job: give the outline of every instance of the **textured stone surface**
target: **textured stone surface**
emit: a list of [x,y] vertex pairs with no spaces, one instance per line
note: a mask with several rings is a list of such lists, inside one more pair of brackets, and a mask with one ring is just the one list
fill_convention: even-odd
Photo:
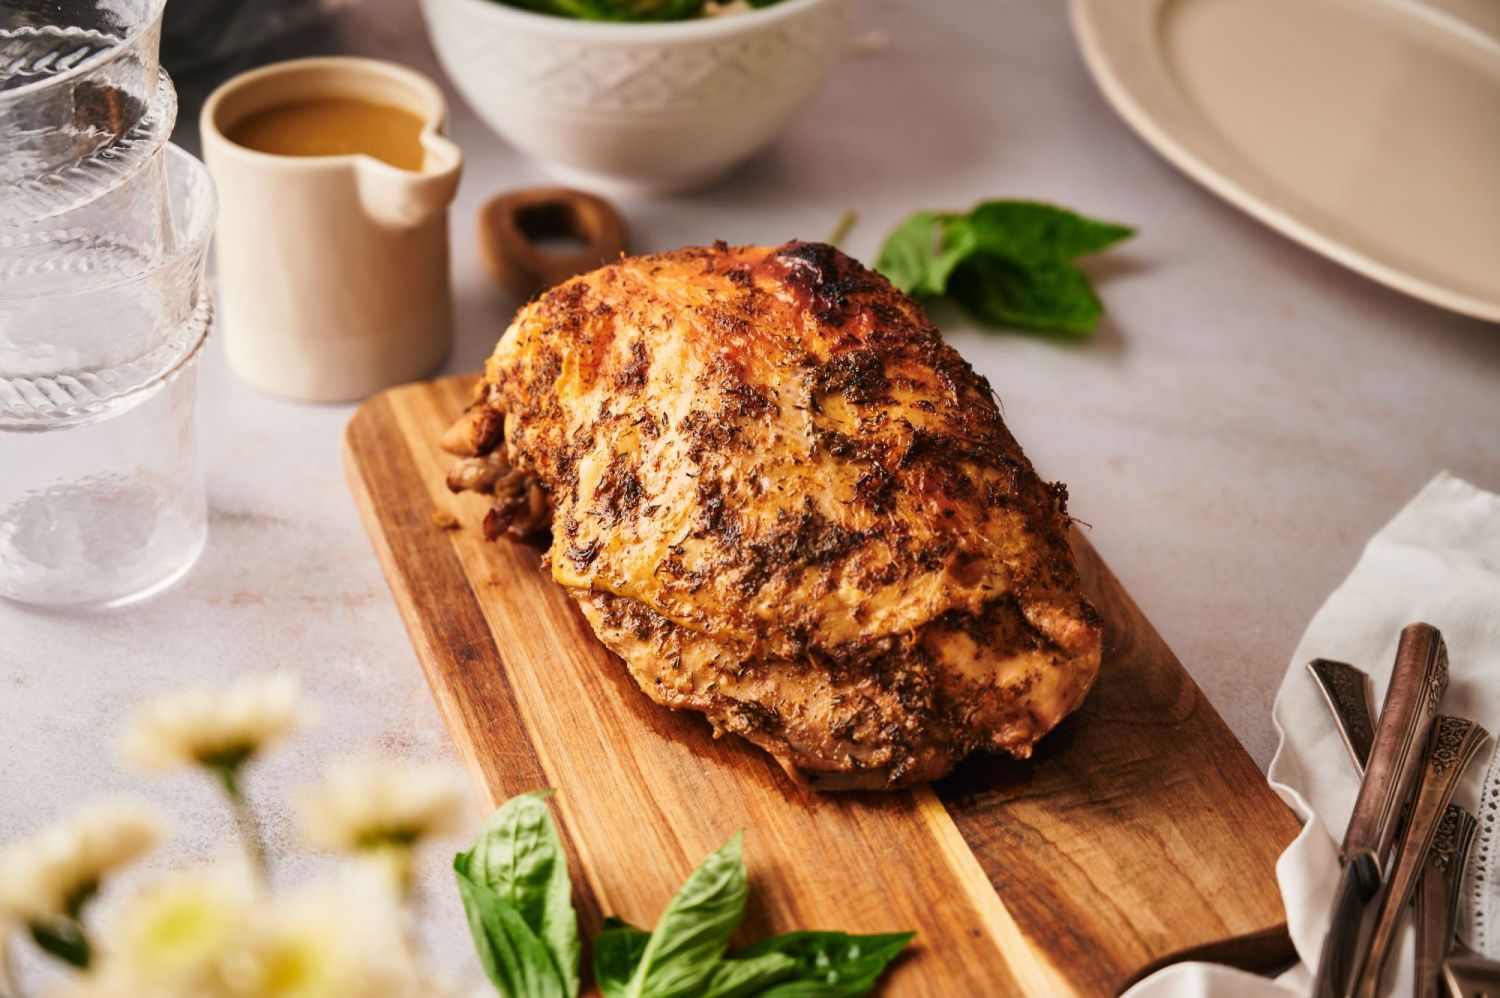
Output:
[[[1182,178],[1117,122],[1081,66],[1060,3],[869,0],[858,13],[859,27],[888,33],[883,50],[848,58],[782,140],[716,189],[684,198],[625,204],[639,251],[721,239],[747,243],[823,237],[847,208],[862,216],[843,246],[868,261],[892,224],[916,207],[961,208],[987,195],[1046,198],[1141,228],[1138,239],[1089,265],[1111,314],[1095,339],[1075,347],[1033,336],[985,334],[951,311],[936,313],[950,340],[995,384],[1011,427],[1043,474],[1069,483],[1075,514],[1093,525],[1091,539],[1263,767],[1276,746],[1269,708],[1289,655],[1318,604],[1352,566],[1364,541],[1442,467],[1493,490],[1500,487],[1500,330],[1410,301],[1297,247]],[[207,553],[183,583],[142,607],[86,616],[0,607],[0,841],[29,831],[85,796],[139,792],[171,811],[180,833],[158,863],[205,855],[226,844],[227,825],[208,786],[185,776],[142,781],[116,765],[112,741],[129,707],[153,691],[275,666],[299,670],[324,719],[252,777],[252,794],[267,802],[312,781],[321,765],[340,755],[381,750],[423,760],[452,755],[343,482],[338,441],[350,407],[302,405],[261,395],[233,380],[214,341],[205,360],[201,412],[213,520]],[[491,194],[546,179],[454,102],[453,134],[469,158],[453,220],[458,346],[447,370],[476,369],[518,303],[491,285],[474,252],[474,211]],[[414,9],[406,0],[373,0],[306,44],[387,57],[436,73]],[[429,858],[424,891],[425,934],[441,966],[473,967],[442,850]],[[273,848],[295,844],[284,807],[267,806]],[[180,81],[185,106],[178,138],[191,146],[195,81]],[[313,863],[300,860],[283,867],[295,879]]]

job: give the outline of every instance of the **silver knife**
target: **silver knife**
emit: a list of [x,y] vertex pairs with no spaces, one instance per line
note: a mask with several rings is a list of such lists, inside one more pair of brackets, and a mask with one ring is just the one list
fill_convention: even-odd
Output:
[[1375,926],[1366,945],[1354,986],[1355,998],[1375,998],[1401,921],[1415,891],[1440,824],[1465,769],[1489,735],[1480,725],[1463,718],[1439,715],[1433,729],[1417,791],[1406,820],[1400,845],[1391,861],[1378,906]]
[[1317,998],[1346,998],[1360,975],[1363,952],[1361,927],[1366,909],[1379,892],[1403,811],[1414,796],[1434,718],[1448,679],[1447,653],[1440,634],[1433,626],[1418,622],[1403,629],[1385,702],[1376,727],[1367,769],[1339,852],[1343,869],[1313,988]]

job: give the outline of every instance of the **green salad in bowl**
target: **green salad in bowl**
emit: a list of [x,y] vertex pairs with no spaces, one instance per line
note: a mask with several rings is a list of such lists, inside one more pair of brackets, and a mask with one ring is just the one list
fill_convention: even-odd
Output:
[[718,0],[420,0],[434,49],[455,86],[482,119],[513,146],[536,159],[566,184],[616,196],[660,196],[704,187],[768,144],[812,97],[843,51],[852,0],[753,0],[737,0],[736,15]]
[[740,13],[776,4],[781,0],[492,0],[504,5],[556,16],[586,20],[622,22],[651,22],[676,21]]

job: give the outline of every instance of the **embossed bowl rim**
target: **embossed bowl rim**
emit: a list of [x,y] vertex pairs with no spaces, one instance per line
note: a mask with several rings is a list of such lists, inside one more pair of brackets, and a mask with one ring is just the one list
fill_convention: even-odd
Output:
[[796,18],[808,9],[842,3],[846,0],[784,0],[771,6],[733,15],[664,22],[611,22],[583,20],[539,13],[492,0],[423,0],[428,5],[444,4],[470,9],[476,16],[490,18],[494,23],[570,41],[618,43],[640,42],[646,44],[674,41],[707,40],[754,32]]
[[36,80],[11,89],[0,92],[0,108],[29,98],[39,92],[85,75],[91,74],[115,59],[123,52],[132,49],[145,33],[157,29],[162,19],[166,0],[148,0],[143,17],[116,44],[93,55],[61,73],[40,77]]

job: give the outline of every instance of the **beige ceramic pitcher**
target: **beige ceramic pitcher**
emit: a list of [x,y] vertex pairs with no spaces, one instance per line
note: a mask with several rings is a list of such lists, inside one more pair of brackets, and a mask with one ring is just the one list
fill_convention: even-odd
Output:
[[[447,109],[440,90],[424,76],[393,64],[360,58],[332,57],[285,62],[248,72],[224,84],[207,101],[200,116],[205,158],[220,191],[221,209],[215,238],[221,326],[231,365],[245,380],[264,390],[304,400],[352,400],[431,372],[446,358],[452,339],[446,214],[460,178],[461,153],[443,134]],[[350,98],[404,108],[426,122],[421,138],[425,158],[421,170],[404,170],[365,155],[296,157],[267,154],[241,146],[225,136],[248,116],[275,106],[313,98]]]

